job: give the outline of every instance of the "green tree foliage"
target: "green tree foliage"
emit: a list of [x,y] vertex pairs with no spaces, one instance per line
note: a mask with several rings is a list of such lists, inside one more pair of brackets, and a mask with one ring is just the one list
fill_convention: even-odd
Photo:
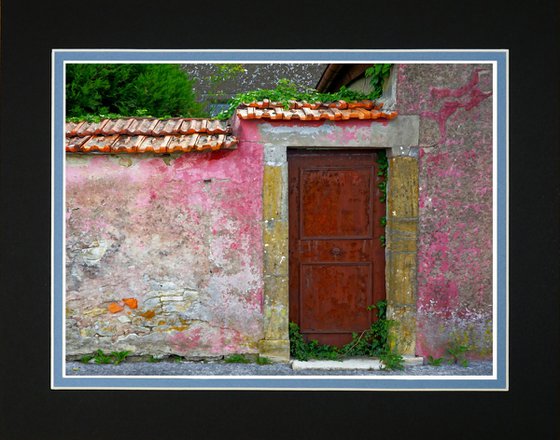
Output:
[[74,118],[89,115],[104,115],[117,114],[123,116],[183,117],[205,117],[200,104],[196,102],[196,97],[193,88],[193,81],[177,64],[68,64],[66,71],[66,105],[67,117]]

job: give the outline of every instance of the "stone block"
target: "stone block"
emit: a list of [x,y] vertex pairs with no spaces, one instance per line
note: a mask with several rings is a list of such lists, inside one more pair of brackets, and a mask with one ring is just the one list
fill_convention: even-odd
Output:
[[411,157],[400,156],[398,157],[393,157],[389,159],[389,179],[387,199],[387,204],[388,220],[392,217],[409,218],[418,216],[418,159]]
[[288,273],[288,223],[286,222],[270,221],[265,223],[263,235],[264,245],[264,271],[266,275],[287,275]]
[[390,328],[388,337],[389,347],[394,351],[402,355],[415,355],[416,335],[416,310],[415,306],[393,306],[389,305],[387,312],[387,318],[396,322]]
[[94,307],[94,308],[86,310],[82,312],[82,315],[90,317],[95,317],[103,315],[107,313],[107,308]]
[[269,276],[264,278],[264,288],[266,292],[264,306],[264,326],[265,338],[270,339],[283,339],[288,337],[288,325],[289,321],[288,312],[288,297],[289,293],[288,286],[288,277],[283,277]]
[[387,292],[387,299],[390,304],[399,305],[412,305],[416,304],[416,253],[402,253],[390,252],[387,256],[386,274]]
[[386,228],[387,246],[387,251],[400,252],[417,252],[417,219],[401,219],[394,217],[388,219]]
[[393,157],[404,156],[409,157],[418,158],[419,152],[419,151],[418,147],[406,146],[408,147],[399,146],[398,147],[394,147],[389,150],[388,149],[388,153],[389,157]]
[[92,242],[88,248],[85,248],[81,250],[83,261],[87,266],[97,266],[105,254],[109,246],[108,241],[100,239]]
[[307,125],[303,124],[288,126],[284,126],[269,122],[259,123],[260,139],[266,139],[267,145],[276,145],[296,147],[328,147],[339,148],[343,145],[347,147],[377,147],[381,146],[388,148],[403,146],[418,146],[419,134],[419,117],[415,115],[401,115],[386,124],[367,120],[356,120],[336,122],[326,121],[318,125]]
[[279,166],[287,163],[287,148],[285,144],[264,144],[264,160],[267,165]]
[[276,220],[280,219],[282,212],[283,192],[283,167],[279,166],[267,166],[264,167],[263,182],[263,218],[266,220]]
[[420,366],[424,365],[424,358],[420,356],[408,355],[404,355],[403,358],[403,362],[404,366]]
[[290,351],[289,340],[287,339],[271,340],[273,339],[264,339],[259,341],[258,346],[259,355],[263,357],[267,357],[274,362],[288,362],[290,359]]
[[382,365],[381,361],[378,359],[373,359],[369,358],[363,359],[356,358],[352,359],[345,359],[341,361],[319,360],[314,359],[307,361],[302,361],[294,360],[292,363],[292,369],[297,371],[306,370],[325,370],[329,371],[338,370],[380,370]]

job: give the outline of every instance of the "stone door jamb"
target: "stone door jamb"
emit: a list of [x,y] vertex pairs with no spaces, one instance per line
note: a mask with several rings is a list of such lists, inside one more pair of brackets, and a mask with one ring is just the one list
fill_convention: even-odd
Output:
[[390,346],[401,354],[414,355],[416,339],[416,273],[418,209],[418,157],[419,117],[404,115],[384,124],[373,122],[357,127],[350,123],[334,123],[327,121],[319,126],[309,127],[258,122],[260,137],[264,147],[263,194],[263,231],[264,253],[263,267],[264,287],[264,338],[259,341],[258,352],[274,361],[289,361],[288,327],[289,323],[288,208],[288,173],[287,148],[334,149],[370,148],[387,150],[389,165],[387,192],[386,259],[386,291],[388,307],[388,318],[397,321],[390,335]]

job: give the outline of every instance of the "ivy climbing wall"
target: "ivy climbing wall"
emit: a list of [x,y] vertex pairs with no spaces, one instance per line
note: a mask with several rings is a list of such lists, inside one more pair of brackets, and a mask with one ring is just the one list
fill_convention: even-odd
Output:
[[472,357],[490,358],[492,351],[492,174],[493,165],[492,142],[492,66],[483,64],[412,64],[398,66],[397,79],[397,104],[399,115],[418,115],[420,120],[419,135],[419,202],[416,353],[423,356],[442,356],[450,344],[468,345]]

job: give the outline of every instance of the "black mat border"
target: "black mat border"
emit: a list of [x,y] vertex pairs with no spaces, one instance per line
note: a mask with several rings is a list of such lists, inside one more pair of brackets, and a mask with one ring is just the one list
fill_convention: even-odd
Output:
[[[194,2],[100,1],[91,4],[66,1],[35,3],[18,0],[3,1],[1,5],[2,32],[0,168],[2,211],[1,239],[2,345],[2,387],[0,391],[0,439],[137,439],[173,436],[197,439],[230,438],[353,438],[359,434],[392,438],[407,434],[422,439],[450,437],[460,439],[519,438],[528,426],[531,438],[550,439],[558,437],[559,350],[558,251],[559,247],[558,86],[558,8],[555,1],[535,2],[531,5],[482,1],[376,3],[369,1],[288,3]],[[53,391],[49,390],[50,318],[50,64],[52,48],[229,49],[510,49],[510,392],[318,392],[216,391]]]

